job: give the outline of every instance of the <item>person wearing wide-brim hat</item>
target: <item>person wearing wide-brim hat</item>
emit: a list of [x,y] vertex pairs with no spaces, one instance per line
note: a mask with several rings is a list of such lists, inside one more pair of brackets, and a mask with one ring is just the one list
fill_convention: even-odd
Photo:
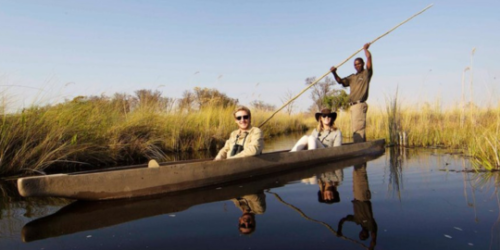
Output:
[[318,122],[318,126],[309,136],[307,135],[303,136],[294,146],[291,151],[297,151],[306,149],[310,150],[318,148],[332,147],[337,146],[341,146],[342,142],[342,134],[340,130],[335,127],[334,123],[337,116],[337,112],[332,112],[331,109],[322,109],[321,112],[316,113],[315,117]]

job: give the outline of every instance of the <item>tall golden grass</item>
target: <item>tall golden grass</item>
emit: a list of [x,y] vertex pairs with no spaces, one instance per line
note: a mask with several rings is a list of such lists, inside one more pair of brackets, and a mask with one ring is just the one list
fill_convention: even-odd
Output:
[[[369,105],[367,117],[367,126],[366,130],[368,140],[383,138],[391,145],[396,145],[410,147],[434,147],[447,148],[461,151],[465,156],[470,158],[475,169],[494,170],[500,170],[500,104],[495,108],[484,108],[472,107],[468,109],[467,114],[464,115],[461,107],[449,109],[443,109],[440,102],[426,103],[421,106],[412,105],[408,107],[401,105],[397,96],[388,100],[385,106],[381,108],[374,105]],[[334,125],[342,131],[344,142],[352,141],[350,116],[349,111],[337,111],[338,115]],[[316,121],[312,115],[306,115],[303,121],[310,128],[316,127]],[[461,125],[461,117],[465,116],[465,123]],[[406,140],[401,139],[404,132]]]
[[[233,107],[208,106],[196,111],[174,110],[167,111],[158,106],[158,102],[145,102],[133,109],[127,108],[122,100],[102,98],[78,99],[53,106],[33,107],[14,114],[2,114],[0,122],[0,176],[12,176],[45,169],[49,166],[65,167],[74,164],[88,164],[94,166],[107,166],[143,163],[152,158],[162,161],[170,160],[166,153],[215,149],[222,144],[232,130],[237,128],[232,117]],[[264,136],[268,138],[279,134],[306,129],[302,121],[302,115],[293,115],[279,114],[264,128]],[[253,114],[253,125],[258,124],[266,118],[268,112],[255,110]]]
[[[395,144],[401,144],[400,135],[405,132],[406,138],[405,146],[414,147],[441,147],[461,150],[466,156],[470,156],[475,167],[490,170],[500,170],[500,104],[495,108],[482,108],[474,107],[470,108],[472,115],[467,115],[463,126],[460,121],[463,110],[459,107],[443,110],[439,102],[432,104],[427,103],[419,107],[414,106],[406,107],[399,104],[396,97],[386,107],[385,111],[373,107],[369,108],[367,119],[367,139],[384,138],[389,142]],[[347,115],[343,122],[350,122]]]
[[[138,105],[131,108],[126,100],[103,98],[77,99],[53,106],[35,106],[13,114],[8,114],[0,110],[0,176],[9,176],[23,174],[45,169],[50,166],[66,167],[71,165],[86,164],[94,166],[108,166],[143,163],[152,158],[162,161],[169,160],[168,153],[177,152],[212,150],[220,147],[229,134],[236,126],[232,117],[233,107],[222,108],[219,106],[207,105],[198,110],[188,112],[182,109],[163,108],[159,102],[144,100]],[[500,108],[471,108],[464,124],[461,124],[461,108],[443,110],[439,102],[432,104],[425,104],[421,107],[403,107],[395,97],[383,110],[371,105],[368,110],[367,127],[367,139],[384,138],[391,144],[398,144],[402,142],[399,137],[402,133],[406,134],[405,146],[416,147],[444,147],[462,150],[464,154],[470,156],[475,167],[491,170],[500,168]],[[291,116],[281,113],[272,118],[263,128],[265,138],[315,127],[314,116],[299,114]],[[350,115],[346,112],[340,111],[335,124],[343,133],[346,142],[350,140]],[[252,115],[253,125],[259,124],[269,117],[273,112],[254,110]]]

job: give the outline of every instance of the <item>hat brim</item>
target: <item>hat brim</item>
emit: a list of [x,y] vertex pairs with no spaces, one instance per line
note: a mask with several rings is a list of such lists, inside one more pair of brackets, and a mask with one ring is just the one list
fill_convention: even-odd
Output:
[[[332,125],[335,120],[336,120],[337,116],[337,113],[336,112],[332,112],[329,114],[327,115],[332,118],[331,124],[332,122]],[[324,114],[322,113],[316,113],[315,116],[316,120],[319,121],[319,118]]]

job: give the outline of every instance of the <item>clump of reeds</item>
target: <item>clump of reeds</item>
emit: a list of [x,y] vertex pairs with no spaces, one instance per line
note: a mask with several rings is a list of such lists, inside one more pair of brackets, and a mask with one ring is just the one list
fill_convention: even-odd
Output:
[[474,120],[467,118],[465,123],[461,123],[461,111],[459,107],[446,110],[442,110],[439,100],[433,104],[426,103],[421,106],[413,106],[410,108],[404,108],[394,100],[387,105],[386,113],[370,108],[367,121],[367,134],[368,138],[385,138],[397,144],[402,140],[392,139],[399,137],[403,131],[406,135],[405,146],[414,147],[441,147],[461,150],[465,154],[472,157],[475,166],[490,170],[500,168],[500,127],[500,109],[484,108],[486,109],[475,108],[474,113]]
[[468,149],[468,153],[472,156],[474,166],[478,168],[480,167],[484,168],[488,170],[496,170],[500,169],[500,113],[498,110],[495,115],[493,112],[486,112],[486,114],[481,114],[481,117],[478,119],[485,119],[486,123],[485,123],[480,127],[474,126],[474,130],[473,143]]
[[392,145],[397,144],[399,140],[399,133],[401,129],[399,114],[400,113],[398,109],[399,108],[398,103],[397,92],[396,90],[396,95],[393,100],[391,100],[389,104],[387,106],[387,125],[389,140],[389,144]]

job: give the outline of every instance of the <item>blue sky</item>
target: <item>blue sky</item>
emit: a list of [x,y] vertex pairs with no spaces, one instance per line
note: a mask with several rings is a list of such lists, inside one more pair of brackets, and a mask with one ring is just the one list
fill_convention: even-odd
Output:
[[[81,95],[111,95],[117,92],[131,93],[140,89],[158,89],[167,97],[180,98],[184,91],[199,87],[215,88],[245,104],[257,99],[280,107],[286,92],[298,93],[305,87],[304,80],[309,77],[322,75],[364,45],[433,2],[433,7],[372,45],[374,72],[371,84],[369,104],[384,106],[387,98],[394,96],[397,88],[404,105],[418,105],[442,101],[444,107],[457,105],[461,99],[462,73],[471,63],[471,50],[476,48],[473,60],[473,100],[480,105],[499,105],[500,50],[497,44],[500,40],[500,1],[325,1],[260,0],[250,1],[228,0],[142,1],[136,0],[108,1],[38,0],[12,1],[0,0],[0,92],[12,108],[61,101]],[[297,111],[307,109],[312,103],[308,92],[297,100]],[[351,60],[338,70],[340,76],[346,76],[354,72]],[[468,71],[465,76],[468,96],[471,75]]]

